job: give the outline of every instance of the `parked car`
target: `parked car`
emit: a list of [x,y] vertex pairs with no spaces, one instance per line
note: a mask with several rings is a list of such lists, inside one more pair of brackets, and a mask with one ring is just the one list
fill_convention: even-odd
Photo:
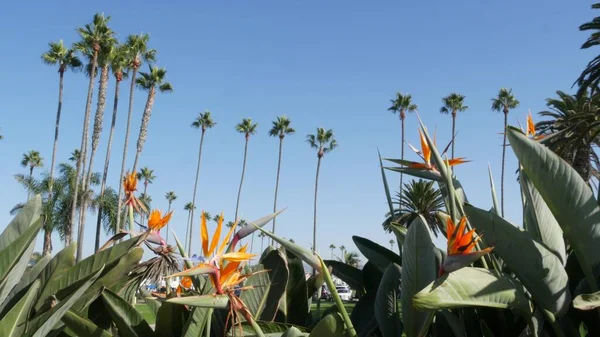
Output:
[[333,299],[331,293],[328,289],[327,287],[323,286],[322,289],[321,295],[321,299],[328,301],[331,301]]
[[340,286],[341,287],[336,287],[337,292],[339,295],[341,300],[344,301],[351,301],[352,299],[352,293],[349,288]]

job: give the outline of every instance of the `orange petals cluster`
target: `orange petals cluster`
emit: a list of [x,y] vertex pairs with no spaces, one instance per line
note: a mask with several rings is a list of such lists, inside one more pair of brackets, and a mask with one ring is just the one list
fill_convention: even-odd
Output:
[[170,221],[173,211],[170,212],[164,215],[164,218],[162,215],[161,211],[154,209],[150,214],[148,218],[148,226],[149,230],[156,232],[158,232]]
[[145,207],[135,195],[134,191],[137,191],[137,176],[134,171],[133,173],[126,175],[123,179],[123,183],[125,194],[125,205],[133,207],[139,214],[140,211],[147,212],[147,209]]
[[477,251],[474,250],[477,243],[481,239],[481,235],[476,235],[475,228],[465,233],[466,223],[467,219],[463,215],[457,227],[451,218],[447,219],[446,227],[448,243],[447,244],[447,252],[448,256],[440,268],[440,275],[446,272],[447,273],[460,269],[472,263],[486,254],[492,251],[494,247],[490,247]]
[[544,135],[537,135],[536,132],[535,124],[532,117],[531,112],[530,110],[529,113],[527,117],[527,127],[526,136],[532,139],[537,140],[541,139],[545,137]]
[[[410,168],[428,170],[433,171],[437,171],[437,168],[431,162],[431,156],[432,152],[421,130],[419,129],[420,140],[421,146],[421,152],[415,151],[416,153],[420,155],[423,160],[421,163],[417,162],[412,162],[408,164],[409,169]],[[453,166],[469,162],[463,158],[454,158],[444,161],[449,166]]]

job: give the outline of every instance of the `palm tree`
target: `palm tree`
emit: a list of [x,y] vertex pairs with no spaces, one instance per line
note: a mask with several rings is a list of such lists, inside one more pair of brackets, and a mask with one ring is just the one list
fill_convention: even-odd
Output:
[[233,227],[234,223],[233,221],[229,221],[226,223],[226,227],[230,228]]
[[[578,96],[587,93],[587,89],[591,89],[591,96],[597,91],[600,84],[600,56],[597,56],[589,62],[584,70],[576,81],[576,82],[580,87],[578,92]],[[588,39],[582,44],[581,49],[588,49],[588,48],[600,45],[600,35],[598,31],[600,30],[600,17],[596,17],[591,21],[578,26],[580,31],[593,31]],[[600,9],[600,3],[592,4],[591,9]]]
[[345,247],[344,245],[340,246],[339,248],[341,252],[341,255],[339,256],[344,257],[346,248]]
[[[128,76],[127,70],[128,66],[127,61],[127,50],[125,46],[118,46],[120,47],[113,48],[110,57],[110,65],[115,81],[115,88],[113,104],[113,111],[111,123],[111,127],[106,151],[104,167],[99,198],[103,199],[106,188],[106,184],[110,160],[112,144],[116,121],[118,107],[120,86],[121,81]],[[103,204],[99,204],[98,210],[96,232],[95,251],[99,250],[100,238],[100,229],[103,217]]]
[[1,133],[0,136],[0,140],[4,139],[4,137]]
[[[195,206],[195,202],[196,198],[197,188],[199,177],[203,146],[203,142],[206,130],[212,128],[217,124],[212,119],[210,111],[205,111],[204,113],[200,113],[196,118],[191,125],[194,128],[201,130],[201,134],[199,148],[197,166],[196,174],[193,192],[192,204]],[[191,228],[189,235],[193,232],[194,212],[195,207],[191,208],[191,220],[190,224]],[[187,238],[185,239],[191,242],[191,238]]]
[[355,267],[359,267],[358,266],[360,263],[360,259],[358,258],[359,256],[357,252],[348,252],[350,253],[345,253],[343,262],[348,265]]
[[[131,77],[129,97],[129,103],[127,120],[123,152],[120,175],[119,174],[118,205],[118,214],[121,214],[122,208],[122,202],[123,192],[122,185],[125,174],[127,154],[133,105],[137,72],[144,61],[149,62],[153,62],[157,51],[148,47],[149,35],[147,34],[140,34],[138,35],[129,35],[124,45],[128,67],[131,71]],[[120,221],[121,219],[120,215],[117,219],[117,231],[120,231]]]
[[392,239],[390,239],[389,242],[390,246],[390,250],[393,250],[393,248],[395,241]]
[[[323,128],[317,128],[316,134],[311,134],[307,135],[307,141],[313,149],[317,149],[317,159],[318,157],[317,165],[315,183],[314,204],[313,227],[313,252],[316,253],[316,243],[317,221],[317,201],[318,183],[321,161],[324,155],[330,152],[338,146],[337,142],[331,129],[326,130]],[[313,273],[314,275],[314,268]]]
[[[139,199],[146,209],[150,210],[152,207],[152,197],[146,193],[141,193]],[[141,220],[143,220],[145,218],[144,214],[140,212],[139,215]]]
[[[87,24],[83,27],[78,28],[77,30],[82,40],[76,44],[76,48],[82,51],[89,50],[88,47],[91,46],[92,53],[90,78],[88,86],[88,90],[83,127],[80,149],[80,154],[76,168],[76,176],[82,175],[86,179],[85,173],[84,160],[85,162],[88,137],[88,132],[93,92],[98,56],[104,42],[114,34],[107,25],[108,21],[110,20],[110,16],[106,17],[102,14],[94,14],[94,16],[92,24]],[[77,203],[73,201],[72,205],[70,221],[68,232],[66,238],[66,245],[70,244],[75,220],[76,207]],[[77,262],[81,257],[81,250],[83,242],[83,223],[79,223]],[[76,179],[73,197],[78,199],[79,185],[79,179]],[[85,180],[82,185],[85,186]]]
[[165,68],[161,68],[154,66],[149,66],[149,73],[140,72],[141,77],[136,80],[136,84],[141,88],[148,91],[148,95],[141,123],[139,136],[137,143],[137,150],[133,168],[133,173],[136,170],[140,154],[141,154],[147,135],[147,130],[151,116],[152,109],[154,104],[157,89],[163,93],[169,93],[173,91],[172,85],[166,81],[166,76],[167,72]]
[[[279,137],[279,141],[278,162],[276,180],[273,213],[277,212],[277,199],[279,184],[281,164],[282,154],[283,141],[286,135],[290,135],[296,132],[290,125],[292,121],[284,115],[279,117],[274,121],[272,123],[272,127],[269,132],[270,137]],[[276,234],[275,233],[276,218],[277,217],[273,218],[272,233]],[[273,239],[271,239],[271,244],[273,244]]]
[[[157,177],[153,175],[153,172],[155,172],[147,167],[143,167],[137,175],[138,182],[139,181],[143,181],[144,189],[142,194],[147,195],[147,191],[148,185],[153,183],[154,179]],[[142,217],[142,226],[144,221],[144,217]]]
[[467,110],[468,106],[464,105],[465,96],[457,93],[452,93],[442,99],[443,105],[440,109],[440,113],[446,114],[451,113],[452,119],[452,148],[451,157],[454,158],[455,138],[455,125],[456,117],[458,112],[462,112]]
[[218,214],[214,216],[213,219],[215,222],[216,223],[218,224],[219,222],[223,221],[222,216],[219,214]]
[[444,207],[444,202],[440,191],[434,187],[434,181],[427,181],[420,179],[409,183],[405,184],[403,194],[398,193],[398,197],[394,203],[399,206],[394,209],[394,214],[386,214],[387,218],[382,225],[385,231],[389,233],[392,231],[391,224],[396,223],[405,227],[409,227],[412,222],[420,215],[422,215],[436,237],[440,228],[443,229],[444,225],[440,221],[436,214],[437,211],[442,211]]
[[[39,167],[43,167],[43,159],[38,151],[32,150],[31,150],[27,153],[23,154],[23,156],[21,162],[21,166],[24,167],[28,167],[29,169],[29,175],[30,179],[33,175],[33,172],[34,168]],[[29,199],[31,191],[28,191],[28,195],[27,198]]]
[[[168,202],[168,211],[166,212],[170,212],[171,210],[172,202],[177,199],[177,197],[174,191],[170,191],[165,194],[165,197]],[[167,222],[166,235],[166,241],[168,244],[169,234],[169,225]]]
[[595,95],[589,98],[585,92],[581,95],[570,95],[561,91],[557,91],[558,98],[547,99],[547,106],[549,110],[540,112],[541,116],[549,118],[536,124],[536,128],[541,135],[554,135],[542,140],[549,148],[571,165],[588,184],[592,176],[599,177],[597,170],[593,167],[592,162],[598,166],[599,161],[593,147],[600,143],[598,136],[600,128],[600,95]]
[[[412,97],[409,93],[405,95],[400,92],[396,92],[396,98],[391,100],[391,105],[388,111],[392,111],[392,113],[399,113],[399,117],[401,121],[401,139],[402,137],[401,146],[401,159],[404,159],[405,130],[405,124],[406,112],[413,112],[417,110],[417,105],[412,103]],[[400,187],[404,186],[403,185],[403,175],[401,172],[400,177]]]
[[264,238],[266,235],[262,232],[261,231],[258,235],[258,236],[261,240],[261,254],[264,250]]
[[191,212],[194,207],[195,209],[195,207],[192,202],[185,203],[184,210],[188,211],[188,219],[186,227],[185,246],[185,250],[187,250],[188,254],[189,256],[190,254],[190,248],[188,242],[191,237],[190,230],[190,224]]
[[[67,70],[77,71],[82,68],[82,63],[76,54],[75,50],[64,46],[63,39],[58,42],[53,42],[49,43],[49,50],[42,55],[42,59],[45,64],[54,66],[58,66],[59,80],[59,86],[58,107],[56,117],[54,140],[50,171],[50,192],[52,189],[52,180],[54,176],[54,171],[57,147],[58,141],[59,129],[62,107],[63,86],[64,80],[64,75]],[[1,134],[0,139],[2,139]]]
[[504,217],[504,180],[505,164],[506,142],[506,130],[509,122],[507,122],[509,110],[514,109],[519,105],[519,101],[516,99],[512,93],[512,89],[501,88],[497,96],[492,99],[492,103],[491,110],[499,112],[503,112],[504,116],[503,141],[502,161],[501,176],[501,213]]
[[331,249],[331,259],[333,259],[334,253],[333,253],[335,248],[337,247],[333,244],[330,244],[329,248]]
[[211,221],[213,218],[209,212],[205,211],[203,212],[202,213],[204,217],[205,217],[207,221]]
[[258,124],[252,122],[251,118],[244,118],[242,122],[236,125],[236,131],[240,133],[244,134],[245,139],[245,143],[243,163],[241,178],[239,187],[238,191],[234,221],[238,221],[238,215],[240,199],[245,172],[247,159],[247,155],[248,143],[250,136],[255,134],[257,129]]

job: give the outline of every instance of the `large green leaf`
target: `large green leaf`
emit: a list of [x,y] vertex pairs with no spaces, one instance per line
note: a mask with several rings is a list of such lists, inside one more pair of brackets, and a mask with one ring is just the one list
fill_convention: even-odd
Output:
[[[67,328],[77,336],[94,337],[112,337],[112,335],[107,331],[99,327],[87,318],[82,317],[71,311],[67,311],[62,318],[62,322],[66,325]],[[128,336],[123,334],[120,336]]]
[[194,307],[192,310],[190,315],[183,327],[183,337],[197,337],[202,336],[205,330],[207,320],[211,318],[208,308]]
[[[281,334],[291,329],[294,329],[304,334],[308,332],[309,330],[302,326],[298,326],[277,322],[256,321],[257,324],[262,331],[266,336],[284,336]],[[241,327],[241,331],[244,335],[240,335],[240,326],[235,326],[235,336],[255,336],[256,333],[252,327],[248,322],[242,322]],[[230,328],[228,336],[233,336],[232,331],[234,327]]]
[[29,322],[25,336],[44,337],[54,328],[56,324],[60,322],[63,316],[96,281],[101,274],[104,268],[102,267],[93,274],[87,276],[84,280],[83,284],[75,290],[51,309],[37,316]]
[[317,270],[320,270],[321,266],[319,261],[316,257],[310,250],[306,249],[301,246],[290,241],[282,238],[259,227],[255,227],[259,230],[277,242],[287,250],[293,253],[293,254],[301,259],[310,266]]
[[378,149],[378,152],[380,167],[383,185],[386,198],[388,204],[389,212],[390,216],[394,214],[394,212],[392,200],[389,187],[386,176],[382,161],[382,158],[380,153]]
[[499,255],[532,295],[538,304],[556,315],[567,311],[570,303],[570,293],[568,287],[568,276],[561,262],[557,256],[543,245],[534,240],[528,232],[522,231],[495,214],[479,209],[467,204],[465,210],[469,217],[472,224],[481,232],[485,233],[487,242],[495,246],[494,253]]
[[132,306],[126,301],[113,292],[106,288],[102,293],[101,298],[114,323],[115,323],[119,331],[120,336],[125,337],[140,337],[152,335],[153,331],[150,327],[147,321],[144,320],[136,308]]
[[284,332],[281,336],[282,337],[304,337],[309,336],[309,334],[301,331],[301,330],[296,327],[290,327],[289,329]]
[[415,337],[420,335],[421,331],[426,330],[427,326],[430,322],[430,313],[426,312],[417,312],[413,305],[412,301],[412,297],[436,278],[436,265],[434,249],[429,230],[421,215],[410,224],[405,243],[403,247],[403,260],[401,276],[401,299],[404,328],[407,337]]
[[487,307],[505,309],[516,309],[524,313],[529,313],[528,300],[521,285],[516,282],[509,276],[505,274],[498,276],[496,272],[482,268],[465,267],[452,273],[446,274],[428,285],[414,296],[413,301],[414,307],[421,310],[435,310],[468,307]]
[[402,268],[395,263],[389,265],[383,276],[382,281],[378,288],[375,300],[374,312],[379,328],[382,333],[383,337],[392,337],[401,336],[403,328],[398,311],[398,305],[397,300],[401,282],[401,278]]
[[40,218],[42,204],[40,195],[37,195],[30,199],[8,225],[0,235],[0,250],[2,250],[18,238],[33,224]]
[[350,288],[357,290],[363,290],[362,276],[362,272],[361,270],[342,262],[333,260],[325,260],[325,262],[328,267],[332,267],[332,274],[339,278],[350,286]]
[[342,318],[339,313],[332,313],[323,318],[312,330],[309,337],[345,337],[345,327]]
[[578,259],[585,268],[591,268],[600,262],[600,250],[598,246],[600,242],[600,208],[590,188],[574,169],[552,151],[536,141],[529,139],[516,128],[508,128],[507,135],[511,145],[526,174],[544,200],[561,227],[571,246],[575,250]]
[[3,303],[16,285],[22,280],[24,271],[26,270],[30,257],[35,245],[35,239],[42,225],[41,218],[29,227],[16,239],[2,250],[0,250],[0,303]]
[[289,274],[285,295],[280,302],[279,311],[276,321],[297,325],[304,325],[310,310],[308,302],[307,293],[308,293],[304,267],[302,260],[298,258],[292,253],[288,251],[287,254],[287,259]]
[[46,255],[38,261],[28,270],[24,273],[22,278],[20,282],[14,287],[13,291],[17,292],[32,284],[40,275],[52,259],[52,255]]
[[289,273],[286,262],[281,252],[277,250],[273,250],[265,257],[254,271],[258,271],[259,273],[250,277],[244,285],[252,288],[242,291],[241,296],[242,301],[246,304],[252,314],[257,320],[270,321],[274,319],[278,308],[279,302],[286,290]]
[[220,295],[206,294],[206,295],[175,297],[166,300],[166,303],[178,304],[197,307],[208,308],[224,309],[228,307],[229,299],[226,295]]
[[573,306],[578,309],[583,310],[591,310],[600,307],[600,292],[596,292],[591,294],[582,294],[577,296],[573,301]]
[[374,307],[375,305],[376,291],[370,291],[360,298],[353,309],[351,314],[351,318],[353,325],[356,330],[358,337],[366,337],[371,336],[373,332],[377,329],[378,324],[375,318]]
[[0,321],[0,336],[7,337],[21,337],[25,331],[26,326],[33,302],[41,285],[39,280],[33,283],[27,292],[10,310]]
[[383,273],[391,263],[395,263],[402,266],[402,259],[399,255],[388,249],[368,239],[357,236],[352,236],[352,238],[357,247],[364,256],[372,263]]
[[[383,167],[386,169],[392,171],[403,173],[414,177],[421,178],[429,180],[437,181],[441,181],[442,178],[439,172],[422,169],[411,168],[407,167]],[[387,159],[385,160],[395,161],[391,159]]]
[[[102,267],[106,266],[105,273],[114,266],[127,254],[143,240],[143,236],[138,236],[123,242],[107,249],[98,252],[81,261],[67,270],[59,274],[55,273],[51,273],[53,277],[46,282],[48,283],[44,286],[36,305],[37,310],[50,295],[56,295],[59,300],[61,300],[61,295],[70,291],[73,287],[77,287],[81,282],[81,280],[94,273]],[[112,280],[113,284],[121,280],[122,276],[115,275],[116,278]],[[69,260],[69,256],[63,256]],[[77,312],[79,309],[75,309]]]
[[75,255],[77,244],[74,242],[67,246],[57,253],[43,270],[40,274],[40,279],[42,282],[41,286],[43,290],[46,286],[46,285],[62,275],[64,275],[69,269],[75,265]]
[[188,311],[184,306],[175,304],[174,303],[164,302],[159,309],[156,322],[154,336],[158,337],[169,336],[181,336],[185,323],[189,317]]
[[558,223],[552,213],[535,187],[531,182],[522,169],[520,172],[520,184],[524,195],[527,202],[525,211],[529,213],[527,231],[531,232],[533,237],[543,244],[558,257],[563,266],[566,264],[566,249],[562,231]]
[[501,216],[501,209],[500,209],[496,193],[493,176],[492,173],[491,164],[490,166],[488,162],[488,168],[490,187],[493,204],[493,207],[494,213]]

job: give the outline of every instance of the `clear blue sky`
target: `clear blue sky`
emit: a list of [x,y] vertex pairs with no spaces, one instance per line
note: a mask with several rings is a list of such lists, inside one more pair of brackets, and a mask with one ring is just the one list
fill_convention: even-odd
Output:
[[[151,46],[158,49],[158,65],[166,68],[175,93],[157,96],[141,165],[155,169],[156,182],[148,188],[156,206],[166,209],[165,191],[174,190],[178,196],[172,223],[180,237],[184,236],[187,216],[182,206],[191,199],[200,132],[189,127],[199,111],[211,110],[218,125],[207,133],[197,206],[214,214],[224,210],[226,219],[233,219],[244,144],[243,136],[234,132],[234,125],[247,116],[259,123],[258,134],[250,140],[246,180],[241,199],[241,216],[253,220],[271,212],[277,157],[277,140],[267,133],[275,116],[287,114],[298,133],[285,140],[279,204],[289,209],[278,220],[278,233],[308,247],[312,239],[312,209],[316,154],[305,142],[305,136],[317,127],[333,128],[340,147],[324,158],[319,186],[318,249],[328,258],[330,243],[356,250],[350,236],[361,235],[385,245],[394,236],[383,233],[381,226],[387,208],[378,167],[377,148],[387,157],[400,157],[400,121],[387,110],[395,91],[411,93],[425,123],[438,131],[438,143],[446,143],[450,136],[450,116],[438,114],[442,97],[453,91],[464,93],[470,109],[458,116],[457,154],[473,161],[456,169],[470,201],[481,208],[491,208],[487,171],[488,161],[492,166],[499,187],[502,114],[490,112],[490,100],[501,87],[511,87],[522,105],[510,114],[510,123],[523,122],[528,109],[538,113],[555,90],[567,90],[596,51],[578,50],[588,34],[577,31],[579,25],[597,15],[586,1],[465,1],[375,1],[338,1],[166,2],[162,1],[40,2],[33,5],[15,1],[4,4],[0,16],[0,38],[5,46],[0,67],[0,127],[5,139],[0,142],[0,223],[3,227],[11,218],[8,211],[27,194],[14,180],[13,174],[27,171],[18,164],[24,151],[39,149],[49,170],[51,155],[58,83],[58,72],[39,60],[49,41],[64,39],[69,45],[77,40],[75,28],[90,22],[96,11],[112,15],[111,26],[122,40],[129,34],[147,32],[151,34]],[[87,84],[83,74],[66,73],[64,103],[57,161],[66,161],[71,151],[79,147]],[[516,161],[510,150],[507,157],[506,218],[521,225],[520,197],[515,180]],[[127,106],[128,82],[123,87],[109,183],[117,187]],[[129,165],[132,161],[146,94],[141,91],[136,92]],[[87,216],[84,255],[93,251],[93,216]],[[94,170],[101,171],[110,121],[108,116]],[[407,140],[418,145],[416,117],[407,116]],[[111,78],[106,115],[111,113],[114,84]],[[395,187],[400,177],[390,172],[388,178]],[[55,250],[63,246],[55,239]]]

